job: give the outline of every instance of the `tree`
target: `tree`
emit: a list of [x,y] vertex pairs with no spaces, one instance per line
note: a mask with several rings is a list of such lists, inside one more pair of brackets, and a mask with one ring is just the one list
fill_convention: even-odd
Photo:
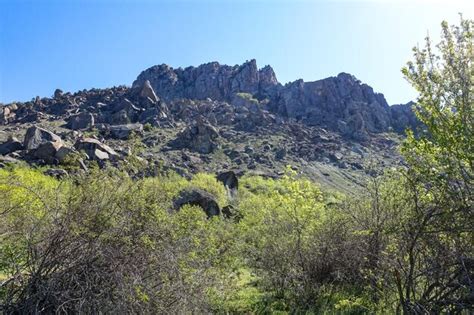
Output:
[[462,15],[460,26],[448,26],[447,22],[442,22],[442,39],[437,46],[440,54],[435,54],[430,38],[426,38],[425,48],[414,47],[414,61],[409,62],[402,71],[406,78],[419,93],[415,109],[416,115],[427,128],[416,140],[410,131],[403,151],[412,169],[426,180],[436,181],[436,187],[442,187],[448,190],[452,197],[464,203],[465,209],[472,200],[472,192],[474,149],[474,69],[473,33],[474,29],[473,20],[462,19]]
[[424,131],[415,137],[413,132],[408,132],[408,137],[401,149],[409,167],[404,172],[405,180],[404,189],[410,193],[411,199],[409,214],[410,219],[404,229],[405,243],[398,258],[400,267],[395,270],[399,299],[405,313],[441,312],[446,311],[454,313],[467,308],[471,308],[474,303],[474,254],[473,247],[474,239],[472,227],[474,226],[473,203],[474,115],[474,62],[473,39],[474,22],[461,17],[460,26],[449,26],[446,22],[442,23],[442,36],[436,52],[428,36],[424,48],[414,47],[414,61],[409,62],[402,71],[406,78],[419,93],[415,109],[416,114],[425,127]]

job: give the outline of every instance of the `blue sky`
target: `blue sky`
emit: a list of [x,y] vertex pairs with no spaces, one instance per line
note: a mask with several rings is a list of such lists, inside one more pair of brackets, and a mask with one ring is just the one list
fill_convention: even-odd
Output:
[[411,48],[423,39],[429,31],[433,37],[438,38],[441,20],[458,23],[458,13],[462,11],[465,17],[471,18],[474,11],[474,1],[440,1],[418,0],[405,1],[361,0],[320,1],[276,0],[226,0],[178,1],[46,0],[27,1],[0,0],[0,102],[25,101],[37,96],[51,96],[57,87],[65,91],[75,91],[94,87],[101,88],[124,84],[129,86],[141,71],[155,64],[166,63],[174,67],[196,65],[211,61],[234,65],[255,58],[260,68],[268,64],[273,67],[280,82],[284,83],[301,78],[308,82],[347,71],[385,95],[389,104],[406,103],[417,95],[401,76],[400,69],[411,56]]

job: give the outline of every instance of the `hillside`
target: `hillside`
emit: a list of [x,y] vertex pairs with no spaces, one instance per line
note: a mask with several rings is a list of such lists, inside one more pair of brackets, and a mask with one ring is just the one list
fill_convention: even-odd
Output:
[[130,86],[67,92],[57,89],[51,97],[37,97],[30,101],[0,105],[0,314],[390,314],[417,315],[474,313],[474,108],[473,80],[474,22],[460,17],[460,25],[442,24],[441,41],[434,46],[428,37],[424,47],[413,47],[413,59],[402,68],[403,76],[418,93],[415,103],[389,106],[384,96],[346,72],[310,83],[299,80],[282,85],[270,65],[259,69],[254,59],[233,67],[213,62],[183,69],[162,64],[143,70]]
[[[238,174],[250,173],[271,177],[280,177],[287,165],[327,187],[348,192],[361,185],[365,174],[378,166],[398,165],[402,162],[396,148],[405,128],[415,128],[417,123],[409,104],[389,106],[384,97],[349,74],[342,73],[337,76],[311,82],[296,81],[283,85],[279,83],[271,66],[258,69],[255,59],[241,65],[229,66],[214,62],[195,67],[173,69],[165,64],[152,67],[142,72],[130,87],[121,86],[108,89],[83,90],[73,93],[56,90],[53,97],[37,98],[29,102],[7,104],[1,108],[0,147],[3,163],[21,160],[40,165],[47,164],[61,166],[68,154],[83,150],[87,154],[81,157],[83,169],[91,161],[97,161],[100,165],[126,163],[131,152],[136,153],[147,166],[147,172],[154,173],[158,168],[173,170],[184,176],[199,172],[216,172],[233,170]],[[35,134],[37,144],[29,146],[25,137],[26,131],[33,126],[43,127],[46,131]],[[102,143],[116,151],[112,154],[96,154]],[[47,131],[59,135],[58,145],[50,146]],[[93,143],[85,138],[92,138],[101,143]]]

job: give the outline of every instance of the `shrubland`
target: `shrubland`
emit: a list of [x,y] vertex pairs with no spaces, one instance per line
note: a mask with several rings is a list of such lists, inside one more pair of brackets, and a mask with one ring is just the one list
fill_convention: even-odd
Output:
[[[276,180],[249,175],[240,178],[238,194],[231,196],[212,174],[196,174],[190,180],[173,173],[159,172],[155,177],[129,176],[131,171],[141,174],[139,165],[133,169],[99,168],[58,179],[43,175],[42,170],[28,167],[7,167],[0,170],[0,310],[4,313],[322,313],[364,314],[369,313],[440,314],[468,314],[474,311],[473,125],[473,49],[472,21],[461,19],[461,25],[453,28],[443,24],[443,35],[436,55],[429,38],[425,48],[414,48],[414,60],[402,72],[420,93],[416,106],[417,114],[425,128],[416,132],[409,131],[401,149],[406,165],[368,177],[365,188],[346,195],[327,191],[288,168],[284,176]],[[193,187],[205,190],[215,198],[220,207],[231,205],[233,215],[208,217],[199,206],[186,205],[178,210],[173,207],[173,200],[184,189]]]

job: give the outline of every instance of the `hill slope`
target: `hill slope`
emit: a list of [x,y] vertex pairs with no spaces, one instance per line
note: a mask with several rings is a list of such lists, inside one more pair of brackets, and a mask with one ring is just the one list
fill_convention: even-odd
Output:
[[[0,108],[0,150],[4,162],[22,160],[37,164],[64,164],[68,154],[83,150],[80,164],[84,169],[89,161],[95,161],[102,165],[109,163],[115,165],[131,163],[130,155],[139,152],[140,161],[147,165],[147,173],[160,169],[172,169],[183,175],[202,171],[215,172],[232,169],[240,173],[251,172],[273,177],[281,175],[287,165],[328,187],[348,192],[361,184],[370,164],[393,165],[402,162],[395,148],[401,137],[400,133],[407,127],[416,127],[417,121],[411,110],[411,104],[389,106],[382,94],[375,93],[372,88],[347,73],[313,82],[296,81],[283,85],[279,83],[271,66],[258,69],[255,59],[241,65],[229,66],[214,62],[195,67],[173,69],[166,65],[154,66],[142,72],[130,87],[85,90],[67,94],[58,89],[51,98],[37,98],[29,102],[8,104]],[[52,145],[48,130],[62,138]],[[33,136],[38,146],[27,147]],[[105,144],[114,149],[113,153],[103,148]],[[38,131],[33,126],[43,127],[46,131]]]

